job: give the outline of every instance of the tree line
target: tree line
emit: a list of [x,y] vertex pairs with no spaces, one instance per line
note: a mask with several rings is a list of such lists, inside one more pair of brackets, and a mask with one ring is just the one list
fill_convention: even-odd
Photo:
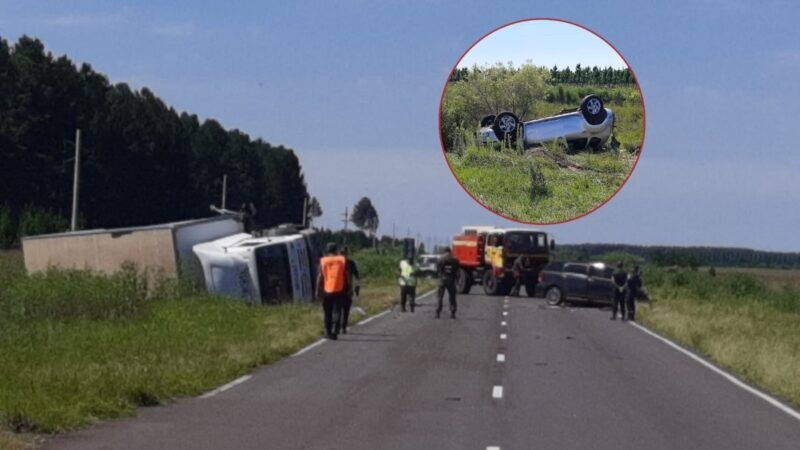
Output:
[[[556,65],[549,69],[551,80],[554,84],[576,84],[583,85],[587,84],[598,85],[631,85],[635,83],[635,79],[632,74],[629,68],[614,68],[610,66],[602,68],[595,66],[583,66],[578,62],[573,70],[569,65],[565,68],[561,69]],[[477,66],[472,69],[464,67],[454,69],[450,76],[449,81],[452,82],[467,80],[471,77],[482,75],[487,67],[482,68]]]
[[227,130],[214,119],[199,120],[198,116],[169,107],[146,87],[136,91],[124,83],[112,84],[107,77],[85,63],[78,67],[66,56],[54,57],[38,39],[23,36],[13,46],[0,37],[0,205],[0,240],[1,244],[16,240],[21,230],[39,232],[62,231],[71,210],[75,129],[82,129],[80,220],[84,227],[113,227],[141,225],[209,216],[211,204],[220,205],[223,175],[227,174],[227,207],[233,209],[252,203],[256,211],[255,224],[261,227],[302,220],[302,204],[308,193],[299,161],[293,150],[273,145],[238,130]]
[[664,266],[697,267],[703,265],[707,266],[732,267],[800,268],[800,252],[779,252],[765,251],[743,248],[715,247],[698,247],[647,246],[620,244],[563,244],[558,247],[558,255],[560,260],[579,260],[590,261],[612,253],[633,255],[653,264]]

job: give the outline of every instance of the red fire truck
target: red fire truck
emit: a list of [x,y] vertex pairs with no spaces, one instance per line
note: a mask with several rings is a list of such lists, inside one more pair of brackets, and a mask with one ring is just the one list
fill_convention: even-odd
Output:
[[523,274],[523,282],[529,297],[533,294],[539,271],[550,261],[550,253],[555,247],[555,242],[549,239],[546,232],[533,229],[508,229],[491,226],[467,226],[462,228],[462,232],[453,238],[452,249],[453,255],[461,263],[456,287],[460,293],[468,293],[474,284],[481,284],[487,295],[506,295],[514,284],[513,274],[510,269],[518,256],[526,256],[528,261]]

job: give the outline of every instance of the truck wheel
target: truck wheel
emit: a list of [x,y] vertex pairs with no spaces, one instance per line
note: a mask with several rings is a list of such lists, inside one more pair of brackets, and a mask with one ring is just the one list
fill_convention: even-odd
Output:
[[589,124],[596,125],[601,123],[606,119],[607,115],[602,99],[596,95],[592,94],[585,96],[580,105],[580,110],[584,118]]
[[485,127],[492,126],[495,120],[496,115],[486,115],[480,122],[480,127]]
[[500,288],[500,283],[499,281],[490,268],[484,274],[483,280],[483,284],[484,292],[488,295],[494,296],[499,294]]
[[472,275],[471,271],[460,268],[456,280],[456,288],[458,293],[465,294],[469,293],[472,285]]
[[513,143],[516,139],[517,133],[517,129],[519,125],[519,120],[516,115],[510,112],[500,112],[495,118],[492,127],[498,140],[504,141],[508,138],[509,141]]
[[558,286],[553,286],[548,289],[546,293],[546,301],[549,305],[553,305],[553,306],[561,304],[563,301],[563,295],[561,290]]

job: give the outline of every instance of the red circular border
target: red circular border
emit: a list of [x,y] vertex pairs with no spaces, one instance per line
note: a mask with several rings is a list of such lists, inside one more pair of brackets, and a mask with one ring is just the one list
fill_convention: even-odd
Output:
[[[559,18],[528,18],[510,22],[495,28],[482,36],[469,47],[454,64],[445,82],[440,99],[438,119],[440,144],[445,161],[453,176],[464,191],[477,203],[492,213],[507,220],[526,225],[554,225],[566,223],[585,217],[608,203],[624,186],[633,173],[640,159],[644,146],[647,122],[644,95],[635,72],[624,56],[606,39],[594,31],[580,24]],[[500,29],[519,23],[540,20],[547,20],[565,23],[584,29],[599,38],[615,51],[625,63],[632,75],[641,98],[643,117],[643,132],[638,154],[631,169],[623,182],[611,196],[595,207],[575,217],[566,220],[555,222],[527,222],[509,217],[491,209],[472,194],[464,185],[454,171],[447,158],[442,135],[442,109],[443,101],[450,77],[466,54],[480,42],[487,37]]]

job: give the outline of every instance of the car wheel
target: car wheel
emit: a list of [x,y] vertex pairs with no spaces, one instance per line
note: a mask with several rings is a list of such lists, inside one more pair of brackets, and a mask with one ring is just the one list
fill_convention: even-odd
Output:
[[480,122],[480,127],[485,127],[492,126],[495,120],[496,115],[486,115]]
[[491,269],[489,269],[484,273],[483,280],[483,286],[484,292],[488,295],[494,296],[499,294],[500,286],[499,281]]
[[563,301],[563,295],[561,290],[558,286],[553,286],[548,289],[546,293],[546,301],[549,305],[553,305],[553,306],[561,304]]
[[465,294],[469,293],[472,285],[472,276],[471,272],[462,268],[459,269],[456,281],[456,288],[458,293]]
[[596,125],[601,123],[606,119],[607,115],[602,99],[599,96],[591,94],[593,95],[587,95],[582,101],[580,105],[580,110],[585,119],[589,124]]
[[510,112],[502,112],[495,117],[492,127],[498,140],[505,142],[507,138],[511,143],[516,140],[518,125],[519,127],[519,120],[516,115]]

